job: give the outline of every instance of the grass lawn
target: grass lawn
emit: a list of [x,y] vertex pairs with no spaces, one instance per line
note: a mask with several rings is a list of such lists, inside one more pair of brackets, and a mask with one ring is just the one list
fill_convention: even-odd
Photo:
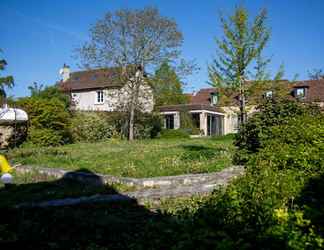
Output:
[[218,171],[231,165],[233,148],[231,135],[217,138],[179,139],[165,139],[143,140],[131,142],[126,141],[114,140],[98,143],[83,143],[67,145],[58,147],[42,148],[21,148],[10,151],[7,156],[11,162],[24,164],[73,170],[86,169],[93,172],[118,176],[133,177],[143,177],[164,176],[194,173],[201,173]]

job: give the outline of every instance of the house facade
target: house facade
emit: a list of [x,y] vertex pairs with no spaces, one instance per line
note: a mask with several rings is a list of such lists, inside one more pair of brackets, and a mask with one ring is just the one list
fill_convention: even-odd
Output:
[[[177,129],[181,128],[181,116],[184,112],[191,117],[196,131],[198,131],[197,136],[203,136],[224,135],[237,132],[239,123],[238,115],[239,111],[239,97],[237,93],[230,95],[229,101],[225,104],[219,100],[220,93],[217,88],[202,88],[197,93],[187,94],[189,102],[185,104],[162,106],[157,109],[163,117],[163,126],[167,129]],[[69,92],[71,99],[71,109],[81,111],[104,111],[108,112],[121,111],[128,105],[130,96],[129,85],[120,81],[118,68],[108,68],[74,72],[70,72],[70,68],[65,65],[60,72],[62,79],[60,84],[64,91]],[[315,103],[324,109],[324,79],[312,80],[300,81],[292,83],[286,82],[291,97],[301,101]],[[139,89],[138,95],[139,105],[143,112],[152,112],[154,108],[154,102],[153,91],[151,87],[143,82]],[[247,107],[247,116],[257,111],[255,106],[251,105]],[[271,97],[273,91],[269,90],[261,94],[265,97]]]
[[[128,105],[130,96],[129,84],[120,82],[119,72],[118,68],[110,68],[89,70],[85,71],[71,72],[68,66],[64,65],[60,72],[62,79],[60,84],[64,91],[70,93],[71,103],[71,109],[79,111],[106,111],[110,112],[123,110]],[[152,88],[144,83],[139,86],[138,104],[143,112],[152,112],[154,105],[154,101]]]
[[[237,132],[239,121],[238,117],[239,109],[238,94],[232,95],[228,105],[220,105],[219,100],[219,91],[215,88],[204,88],[193,94],[188,94],[189,98],[189,103],[187,104],[164,106],[160,107],[160,113],[162,114],[165,128],[170,129],[177,129],[181,127],[181,112],[188,112],[191,116],[194,124],[200,131],[200,135],[204,136],[219,135],[224,135]],[[300,81],[292,83],[287,82],[291,97],[299,100],[303,102],[308,102],[315,103],[324,109],[324,79],[312,80]],[[257,111],[256,107],[252,105],[247,107],[247,116]],[[270,89],[262,94],[265,97],[271,97],[273,93]]]

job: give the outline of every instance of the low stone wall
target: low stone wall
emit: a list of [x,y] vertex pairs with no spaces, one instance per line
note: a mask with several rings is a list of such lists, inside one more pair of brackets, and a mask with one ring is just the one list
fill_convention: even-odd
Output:
[[118,183],[130,186],[145,187],[145,188],[160,187],[176,186],[187,185],[195,185],[212,181],[216,179],[226,179],[230,176],[235,176],[243,174],[244,170],[244,166],[233,166],[225,169],[227,170],[213,173],[199,174],[194,174],[171,176],[158,177],[146,178],[136,178],[118,177],[110,175],[103,175],[94,173],[78,172],[68,171],[60,169],[27,166],[23,165],[16,168],[16,172],[25,173],[36,171],[42,174],[53,176],[57,178],[67,178],[74,179],[80,181],[97,185]]

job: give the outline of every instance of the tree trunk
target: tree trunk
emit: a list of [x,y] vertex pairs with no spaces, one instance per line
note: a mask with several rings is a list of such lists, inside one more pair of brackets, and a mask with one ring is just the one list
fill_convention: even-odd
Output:
[[134,122],[135,112],[135,108],[134,103],[132,103],[130,109],[129,125],[129,129],[128,140],[132,141],[133,139],[134,141]]
[[239,95],[240,103],[240,128],[244,123],[245,125],[246,119],[246,102],[244,88],[244,83],[241,77],[240,82],[240,97]]
[[246,120],[246,115],[245,108],[246,104],[245,101],[245,97],[244,93],[241,93],[240,96],[240,121],[241,125],[245,124]]

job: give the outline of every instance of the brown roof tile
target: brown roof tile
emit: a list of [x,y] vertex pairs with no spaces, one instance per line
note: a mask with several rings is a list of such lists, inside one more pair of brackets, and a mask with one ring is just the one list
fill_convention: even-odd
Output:
[[292,90],[303,87],[304,88],[306,88],[306,94],[305,101],[310,102],[324,102],[324,79],[319,79],[321,80],[312,80],[298,81],[292,84]]
[[72,72],[69,79],[65,82],[59,82],[63,89],[68,91],[75,90],[83,90],[103,88],[112,87],[120,87],[124,84],[121,84],[119,76],[120,72],[120,68],[108,68],[104,69],[97,69],[84,71]]

